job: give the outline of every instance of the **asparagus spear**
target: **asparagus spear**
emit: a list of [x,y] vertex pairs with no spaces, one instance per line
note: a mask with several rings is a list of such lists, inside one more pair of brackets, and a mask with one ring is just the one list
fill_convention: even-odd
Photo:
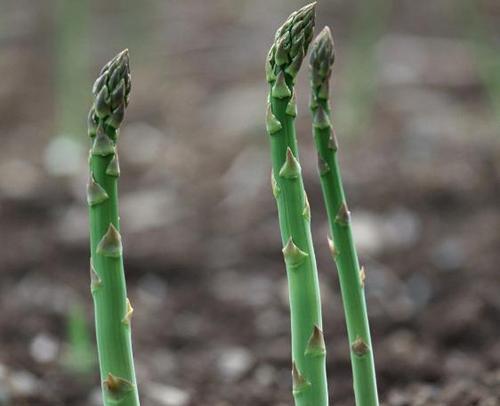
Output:
[[347,207],[337,156],[337,143],[330,119],[329,92],[329,81],[334,61],[334,44],[329,28],[325,27],[313,43],[310,59],[311,81],[311,109],[313,116],[313,131],[315,144],[318,152],[318,165],[322,190],[331,232],[333,236],[333,242],[329,242],[337,265],[346,319],[349,341],[351,345],[351,357],[356,405],[361,406],[378,406],[378,400],[374,361],[364,293],[364,270],[360,268],[350,225],[350,214]]
[[93,88],[95,100],[89,114],[88,125],[92,146],[89,157],[90,175],[87,190],[87,198],[89,209],[91,261],[90,267],[91,277],[91,289],[94,303],[97,341],[104,405],[139,406],[139,401],[135,375],[131,341],[130,320],[132,308],[127,297],[123,265],[121,237],[119,231],[118,196],[118,183],[119,171],[116,147],[119,127],[123,119],[125,110],[128,104],[131,84],[130,79],[128,50],[124,50],[104,66]]
[[302,180],[295,130],[296,102],[294,90],[294,82],[312,38],[314,25],[315,2],[293,13],[278,30],[266,62],[266,77],[270,87],[270,91],[266,122],[271,148],[273,193],[277,201],[279,221],[288,280],[291,318],[293,395],[297,406],[328,406],[328,394],[325,364],[326,353],[322,331],[321,305],[317,269],[310,228],[310,211]]

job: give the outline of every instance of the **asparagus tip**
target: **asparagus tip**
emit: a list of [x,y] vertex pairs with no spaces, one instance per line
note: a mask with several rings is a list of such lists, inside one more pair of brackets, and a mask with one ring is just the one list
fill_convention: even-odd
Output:
[[99,75],[94,84],[92,91],[95,97],[94,103],[89,114],[89,135],[92,136],[95,132],[94,127],[98,120],[115,129],[119,127],[124,117],[124,113],[125,109],[128,105],[131,86],[130,70],[129,65],[129,52],[127,48],[119,53],[102,68]]
[[[272,46],[266,64],[266,73],[268,81],[272,81],[274,76],[280,72],[286,71],[293,79],[297,74],[305,55],[312,40],[315,21],[315,10],[316,2],[313,2],[292,13],[281,27],[276,32],[274,44]],[[276,70],[275,67],[281,67],[281,69]]]
[[[309,61],[311,74],[311,84],[313,91],[313,95],[310,106],[314,111],[318,106],[320,99],[326,102],[329,97],[329,80],[331,76],[332,68],[335,58],[335,54],[334,43],[330,28],[326,26],[318,35],[313,42]],[[326,122],[323,125],[328,126]]]
[[323,41],[333,45],[334,43],[330,27],[329,26],[325,26],[316,37],[316,41]]
[[314,1],[304,6],[295,12],[291,14],[291,16],[295,16],[296,19],[301,20],[305,20],[307,21],[309,19],[314,18],[315,13],[315,9],[318,2]]
[[124,57],[129,58],[129,49],[127,48],[123,49],[118,55],[120,57],[124,58],[126,58]]
[[311,48],[312,48],[310,58],[311,67],[323,76],[326,76],[334,62],[335,58],[335,49],[333,37],[329,27],[325,26],[317,36],[313,42]]

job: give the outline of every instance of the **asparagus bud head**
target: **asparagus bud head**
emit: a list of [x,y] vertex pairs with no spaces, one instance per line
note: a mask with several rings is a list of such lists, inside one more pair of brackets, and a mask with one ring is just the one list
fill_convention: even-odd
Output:
[[103,67],[98,78],[95,82],[92,89],[95,99],[89,114],[89,135],[92,136],[97,132],[97,127],[99,120],[108,126],[116,130],[120,125],[123,120],[126,107],[128,106],[131,87],[131,80],[129,64],[129,54],[127,49],[117,55]]
[[335,58],[334,42],[329,27],[325,27],[316,38],[313,43],[310,58],[311,84],[313,92],[313,107],[317,108],[319,99],[327,101],[329,97],[329,80],[331,76],[332,68]]
[[293,78],[297,75],[305,55],[312,40],[315,21],[315,9],[316,3],[314,2],[292,13],[281,27],[276,31],[275,40],[269,52],[266,64],[266,75],[269,82],[274,81],[280,72],[284,71]]

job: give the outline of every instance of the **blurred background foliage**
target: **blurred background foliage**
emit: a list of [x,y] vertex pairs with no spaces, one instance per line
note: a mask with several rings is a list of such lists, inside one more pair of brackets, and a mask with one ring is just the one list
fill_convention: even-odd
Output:
[[[0,270],[0,405],[99,405],[99,383],[95,368],[92,311],[88,285],[88,229],[84,195],[88,141],[85,128],[92,83],[102,65],[124,47],[130,49],[133,80],[132,100],[120,138],[122,215],[127,277],[135,311],[133,327],[138,374],[145,405],[290,405],[289,348],[286,286],[276,214],[269,183],[270,164],[263,117],[267,90],[262,65],[276,29],[291,11],[305,4],[295,0],[146,0],[140,1],[4,0],[0,1]],[[322,0],[318,6],[317,27],[331,25],[337,48],[333,85],[335,124],[361,259],[367,270],[367,290],[381,393],[385,405],[494,405],[500,394],[499,298],[500,156],[500,4],[496,0],[372,1]],[[311,202],[324,305],[324,314],[333,402],[338,406],[353,405],[347,343],[335,268],[328,255],[325,236],[327,231],[310,132],[307,74],[304,68],[298,80],[299,109],[298,126],[306,185]]]

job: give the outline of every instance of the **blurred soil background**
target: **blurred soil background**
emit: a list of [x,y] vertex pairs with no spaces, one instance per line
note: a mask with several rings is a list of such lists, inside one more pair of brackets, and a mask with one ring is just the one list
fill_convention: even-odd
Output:
[[[0,11],[0,405],[99,405],[100,392],[94,344],[92,301],[89,293],[87,208],[85,202],[87,139],[85,125],[91,101],[90,88],[101,66],[124,47],[130,48],[133,79],[132,99],[120,137],[122,229],[129,294],[134,307],[133,336],[140,392],[145,406],[292,405],[287,294],[275,203],[270,191],[270,160],[264,125],[266,93],[263,64],[275,30],[291,12],[305,3],[294,0],[151,0],[137,1],[1,0]],[[333,84],[335,121],[347,194],[353,216],[355,236],[367,275],[366,286],[381,397],[384,406],[500,405],[500,139],[500,4],[497,0],[369,1],[319,1],[317,27],[330,24],[338,47]],[[305,181],[313,212],[313,226],[320,274],[332,404],[339,406],[354,406],[349,355],[337,276],[326,245],[327,228],[310,131],[307,68],[298,79],[299,111],[298,130]]]

